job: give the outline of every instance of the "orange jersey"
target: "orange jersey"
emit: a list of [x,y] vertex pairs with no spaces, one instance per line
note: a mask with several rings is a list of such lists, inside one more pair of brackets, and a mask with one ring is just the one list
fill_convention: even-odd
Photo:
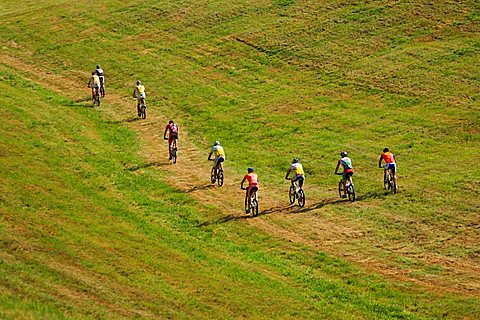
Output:
[[245,175],[244,178],[245,179],[249,182],[249,186],[258,186],[258,176],[254,173],[249,173]]
[[390,152],[383,152],[381,156],[385,162],[385,163],[389,164],[390,163],[395,163],[395,159],[394,155]]

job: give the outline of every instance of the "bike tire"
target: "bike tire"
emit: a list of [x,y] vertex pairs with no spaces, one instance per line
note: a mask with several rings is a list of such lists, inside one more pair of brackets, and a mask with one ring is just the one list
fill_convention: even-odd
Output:
[[304,207],[305,205],[305,194],[303,190],[301,188],[299,191],[298,203],[299,207]]
[[343,192],[343,184],[341,179],[338,185],[338,189],[339,197],[342,198],[343,198],[344,193]]
[[256,197],[254,197],[251,201],[251,205],[252,215],[256,217],[258,216],[259,205],[258,201]]
[[141,117],[142,119],[146,119],[146,106],[143,105],[141,108]]
[[392,185],[392,190],[393,194],[397,194],[397,186],[395,181],[393,178]]
[[173,149],[172,152],[172,160],[173,164],[176,164],[177,160],[177,153],[175,149]]
[[290,204],[293,204],[295,201],[296,196],[295,193],[295,187],[292,185],[291,184],[289,191],[289,198]]
[[216,171],[214,166],[211,171],[211,182],[213,185],[216,181]]
[[223,185],[224,179],[224,175],[222,170],[218,170],[217,177],[217,183],[219,187],[222,187]]
[[356,199],[355,190],[353,185],[349,185],[347,188],[348,197],[349,201],[354,202]]

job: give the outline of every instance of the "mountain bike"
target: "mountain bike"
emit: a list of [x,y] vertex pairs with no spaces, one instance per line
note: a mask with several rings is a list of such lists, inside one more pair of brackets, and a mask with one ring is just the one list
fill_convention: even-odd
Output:
[[[177,160],[177,146],[176,142],[177,138],[175,136],[172,138],[172,142],[169,146],[169,160],[172,160],[173,164],[176,164]],[[169,140],[166,138],[164,138],[164,140]]]
[[[338,190],[340,198],[347,198],[347,194],[348,196],[349,201],[354,202],[356,198],[354,186],[353,181],[351,184],[349,179],[348,179],[345,181],[346,185],[346,192],[344,192],[343,187],[343,183],[344,179],[342,177],[338,185]],[[343,176],[343,173],[336,173],[337,175],[341,175]]]
[[[220,187],[223,185],[224,179],[224,174],[220,164],[216,164],[218,165],[212,167],[211,174],[211,181],[213,185],[216,181],[219,187]],[[214,161],[213,158],[212,161]]]
[[[258,198],[257,191],[255,191],[250,194],[250,205],[248,208],[247,193],[245,196],[245,212],[248,214],[250,211],[253,217],[259,216],[258,215],[259,207],[259,203]],[[246,190],[249,188],[245,188],[241,187],[242,190]]]
[[146,106],[143,102],[139,107],[139,117],[143,119],[146,119]]
[[305,195],[303,189],[300,189],[298,185],[298,180],[297,180],[290,184],[291,185],[289,189],[289,196],[290,204],[292,204],[297,200],[299,208],[300,207],[304,207],[305,203]]
[[396,194],[397,192],[397,186],[394,178],[394,174],[391,168],[388,168],[388,170],[385,166],[381,168],[385,169],[384,170],[384,189],[387,190],[391,190],[393,194]]

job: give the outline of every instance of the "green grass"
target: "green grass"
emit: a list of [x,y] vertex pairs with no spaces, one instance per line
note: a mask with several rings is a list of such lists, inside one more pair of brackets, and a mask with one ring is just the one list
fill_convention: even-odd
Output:
[[[12,106],[15,99],[28,102],[10,109],[2,107],[2,163],[5,167],[2,179],[2,195],[2,243],[28,243],[27,252],[7,251],[22,262],[2,268],[3,274],[24,270],[2,288],[4,310],[50,315],[114,317],[188,316],[207,317],[212,310],[220,318],[236,317],[361,318],[427,317],[474,318],[479,304],[464,288],[475,288],[480,281],[475,271],[454,270],[449,262],[478,266],[479,169],[472,163],[479,152],[479,6],[477,1],[444,2],[432,5],[424,1],[407,2],[271,1],[145,1],[138,5],[106,0],[93,11],[89,2],[43,1],[30,4],[0,4],[0,37],[4,52],[68,78],[86,82],[88,71],[99,62],[106,71],[109,91],[128,96],[137,78],[147,86],[149,106],[186,127],[198,146],[207,150],[213,140],[220,140],[227,150],[227,165],[238,177],[249,165],[255,166],[264,184],[275,197],[284,185],[283,175],[292,157],[299,156],[307,172],[307,196],[314,209],[292,219],[277,215],[268,216],[268,222],[289,230],[305,230],[307,238],[315,238],[315,228],[325,221],[363,232],[363,237],[350,239],[338,248],[340,253],[360,253],[395,270],[409,270],[407,278],[457,288],[457,296],[440,294],[431,298],[402,283],[394,284],[346,262],[293,244],[287,244],[237,221],[224,224],[210,223],[222,215],[159,182],[164,176],[156,168],[142,167],[137,136],[120,124],[113,124],[89,108],[56,95],[14,73],[2,71],[2,106]],[[334,197],[338,178],[332,174],[340,150],[348,150],[358,173],[354,177],[360,201],[354,205],[323,205],[320,200]],[[399,195],[386,196],[381,189],[381,170],[375,169],[382,147],[389,146],[399,159]],[[81,277],[91,276],[87,286],[47,263],[64,257],[74,263],[81,256]],[[56,282],[85,298],[77,301],[61,290],[49,291],[46,284]],[[248,304],[247,290],[255,290],[263,299],[254,307]],[[100,262],[95,259],[102,251],[123,252],[122,258],[102,252]],[[253,278],[246,270],[253,266],[261,271]],[[121,261],[119,270],[113,269],[108,261]],[[129,265],[137,266],[139,273],[127,271]],[[155,273],[169,265],[164,277]],[[251,234],[263,240],[250,242]],[[34,250],[36,260],[26,254]],[[45,248],[37,256],[36,247]]]

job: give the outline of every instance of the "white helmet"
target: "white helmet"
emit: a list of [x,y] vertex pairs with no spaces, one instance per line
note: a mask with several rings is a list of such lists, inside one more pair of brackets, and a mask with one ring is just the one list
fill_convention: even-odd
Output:
[[216,146],[220,145],[220,142],[219,141],[215,141],[214,144],[214,146]]

